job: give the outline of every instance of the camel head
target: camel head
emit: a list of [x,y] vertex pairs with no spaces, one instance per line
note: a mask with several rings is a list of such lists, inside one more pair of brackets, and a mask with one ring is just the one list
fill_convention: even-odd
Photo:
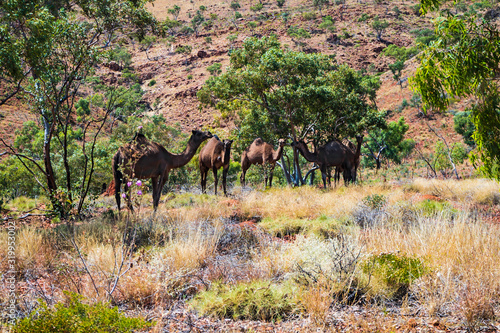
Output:
[[200,143],[208,139],[213,137],[213,135],[208,131],[203,132],[203,131],[196,130],[192,130],[192,134],[191,139],[192,140],[195,142]]
[[294,148],[298,148],[303,147],[301,148],[307,147],[307,144],[303,141],[305,140],[294,141],[296,140],[292,141],[291,146]]
[[226,148],[230,148],[233,142],[233,140],[224,140],[223,142],[225,150]]
[[279,146],[282,147],[286,144],[286,143],[285,139],[279,139],[278,142]]
[[363,142],[363,135],[357,135],[356,138],[357,143],[360,144]]

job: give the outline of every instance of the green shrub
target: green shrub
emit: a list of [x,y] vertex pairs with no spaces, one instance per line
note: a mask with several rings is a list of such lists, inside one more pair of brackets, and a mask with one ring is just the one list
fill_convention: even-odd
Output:
[[295,295],[296,287],[291,284],[273,284],[268,281],[253,281],[255,282],[243,283],[234,286],[230,286],[220,283],[214,283],[210,290],[200,293],[191,301],[191,305],[203,314],[221,318],[245,319],[270,321],[283,320],[293,312],[296,308]]
[[362,199],[363,203],[363,204],[367,206],[372,209],[377,209],[379,210],[383,208],[387,203],[387,199],[384,195],[380,194],[372,194],[374,195],[369,195]]
[[371,16],[369,14],[365,13],[364,13],[358,18],[358,22],[364,22],[371,18]]
[[305,20],[312,20],[316,18],[316,13],[312,12],[304,12],[302,15]]
[[68,294],[70,298],[68,307],[61,303],[57,303],[54,309],[50,309],[45,302],[42,301],[41,306],[27,317],[21,320],[14,326],[13,331],[17,333],[72,332],[133,332],[139,329],[151,327],[153,323],[149,323],[141,318],[128,318],[118,312],[118,307],[110,308],[108,303],[98,303],[93,305],[89,305],[81,303],[82,296],[74,293]]
[[372,292],[376,292],[390,298],[401,298],[406,294],[411,283],[425,274],[428,270],[420,259],[406,256],[407,255],[392,253],[383,253],[378,255],[373,255],[361,264],[362,272],[371,276]]
[[450,212],[456,212],[456,210],[447,202],[441,202],[433,200],[427,199],[426,199],[417,204],[416,208],[421,211],[423,215],[429,217],[434,216],[440,213],[445,211]]
[[337,235],[342,227],[343,223],[333,218],[323,215],[316,219],[301,219],[279,218],[278,219],[264,218],[258,225],[275,237],[281,237],[290,236],[298,234],[315,235],[322,238],[331,238]]
[[148,83],[148,86],[152,86],[156,84],[156,80],[153,79],[149,81],[151,82]]
[[392,57],[396,59],[396,60],[403,61],[403,62],[411,58],[417,54],[418,52],[418,48],[416,47],[399,47],[393,44],[391,44],[382,51],[384,55]]
[[471,146],[475,146],[474,140],[472,136],[475,129],[474,123],[472,122],[471,111],[463,111],[461,112],[457,112],[454,116],[453,121],[454,119],[454,128],[457,133],[462,135],[465,143]]
[[259,2],[260,3],[258,3],[255,5],[250,7],[251,10],[256,12],[262,10],[263,8],[263,4]]

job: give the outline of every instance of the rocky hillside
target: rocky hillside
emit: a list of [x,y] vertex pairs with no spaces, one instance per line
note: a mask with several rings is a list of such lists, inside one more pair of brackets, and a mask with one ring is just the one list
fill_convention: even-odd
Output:
[[[205,8],[203,14],[211,23],[200,27],[198,34],[180,34],[182,27],[177,28],[175,37],[164,38],[156,37],[150,46],[127,40],[124,44],[132,55],[132,65],[139,78],[145,93],[143,99],[151,106],[150,113],[164,115],[170,125],[179,123],[184,131],[199,127],[218,127],[229,129],[233,126],[230,120],[219,120],[217,111],[208,109],[200,111],[196,93],[210,74],[206,67],[219,62],[223,68],[229,64],[228,50],[239,45],[247,36],[260,36],[276,34],[281,42],[293,49],[334,55],[339,63],[346,63],[357,69],[362,69],[371,74],[380,74],[382,86],[378,93],[377,103],[380,108],[393,111],[390,117],[396,119],[403,115],[411,126],[408,136],[419,142],[433,137],[416,108],[410,105],[403,107],[413,96],[407,81],[417,66],[416,58],[408,60],[402,73],[402,86],[398,85],[387,66],[395,62],[393,57],[385,55],[383,49],[392,44],[401,47],[410,47],[415,45],[418,32],[432,27],[431,17],[419,15],[417,2],[397,1],[348,1],[344,4],[332,2],[321,9],[315,8],[312,1],[296,0],[287,0],[281,9],[275,1],[240,1],[237,11],[242,16],[237,19],[229,1],[221,2],[210,0],[191,1],[159,0],[150,5],[150,9],[159,20],[173,17],[167,10],[176,6],[180,7],[178,21],[187,26],[201,5]],[[0,135],[12,139],[16,129],[32,116],[26,111],[26,107],[13,102],[0,108]],[[453,131],[452,118],[434,114],[430,122],[454,143],[462,139]],[[99,68],[98,73],[104,80],[114,81],[122,77],[122,67],[110,65]],[[293,39],[286,33],[289,27],[303,28],[311,38]],[[371,25],[376,17],[389,23],[379,39]],[[332,18],[334,28],[321,24],[328,15]],[[192,47],[189,54],[175,52],[182,46]],[[464,108],[464,103],[452,107],[458,110]],[[286,22],[282,17],[288,13]]]

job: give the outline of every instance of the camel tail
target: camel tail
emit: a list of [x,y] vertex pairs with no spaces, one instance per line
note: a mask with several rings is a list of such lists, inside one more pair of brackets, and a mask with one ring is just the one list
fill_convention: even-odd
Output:
[[121,184],[123,177],[123,175],[119,168],[120,164],[120,154],[118,153],[117,152],[113,158],[113,164],[112,162],[113,168],[113,172],[115,187],[115,197],[118,209],[119,211],[120,209],[120,192]]

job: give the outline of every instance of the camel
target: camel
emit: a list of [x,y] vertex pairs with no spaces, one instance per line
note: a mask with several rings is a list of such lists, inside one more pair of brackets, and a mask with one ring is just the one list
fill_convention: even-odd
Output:
[[[153,207],[156,212],[159,202],[162,188],[167,180],[170,170],[184,166],[189,162],[196,152],[202,142],[212,137],[212,133],[193,130],[192,134],[184,151],[180,154],[173,154],[167,151],[164,147],[157,143],[151,142],[142,134],[137,134],[131,142],[126,145],[119,148],[113,159],[113,170],[115,185],[115,196],[118,208],[120,211],[120,188],[122,183],[127,184],[128,179],[134,178],[143,179],[152,179],[153,193]],[[129,209],[133,210],[130,200],[130,192],[127,196]]]
[[206,194],[206,182],[209,169],[213,169],[215,191],[215,195],[217,195],[218,180],[217,171],[220,167],[223,167],[223,176],[222,180],[224,195],[227,196],[226,185],[227,174],[229,169],[230,159],[230,151],[233,140],[224,140],[222,143],[217,136],[213,136],[201,150],[199,156],[199,164],[201,176],[201,184],[202,192]]
[[[354,174],[350,174],[344,170],[344,166],[337,166],[335,170],[334,180],[335,186],[340,179],[340,173],[344,173],[344,180],[346,183],[350,181],[351,182],[356,182],[357,174],[357,170],[359,166],[360,162],[361,152],[361,146],[363,141],[363,137],[361,134],[360,136],[356,136],[357,146],[356,146],[351,142],[349,140],[347,145],[349,149],[352,153],[352,158],[354,165]],[[348,156],[349,156],[348,160],[351,161],[351,155],[349,152]]]
[[272,187],[272,181],[274,168],[276,163],[282,156],[285,143],[285,139],[278,139],[279,146],[278,150],[274,150],[272,146],[268,143],[264,142],[261,138],[257,138],[252,143],[242,154],[241,163],[242,173],[240,177],[241,186],[245,186],[245,176],[247,171],[252,164],[259,164],[265,166],[266,163],[269,164],[269,177],[268,174],[267,169],[265,169],[265,187],[266,187],[269,179],[269,187]]
[[338,141],[331,141],[322,146],[318,147],[317,151],[313,152],[310,152],[305,142],[301,140],[292,142],[292,147],[297,148],[299,152],[307,161],[317,163],[322,174],[322,177],[324,188],[326,188],[326,180],[328,167],[342,167],[344,170],[344,176],[348,172],[354,173],[354,155],[350,149]]

